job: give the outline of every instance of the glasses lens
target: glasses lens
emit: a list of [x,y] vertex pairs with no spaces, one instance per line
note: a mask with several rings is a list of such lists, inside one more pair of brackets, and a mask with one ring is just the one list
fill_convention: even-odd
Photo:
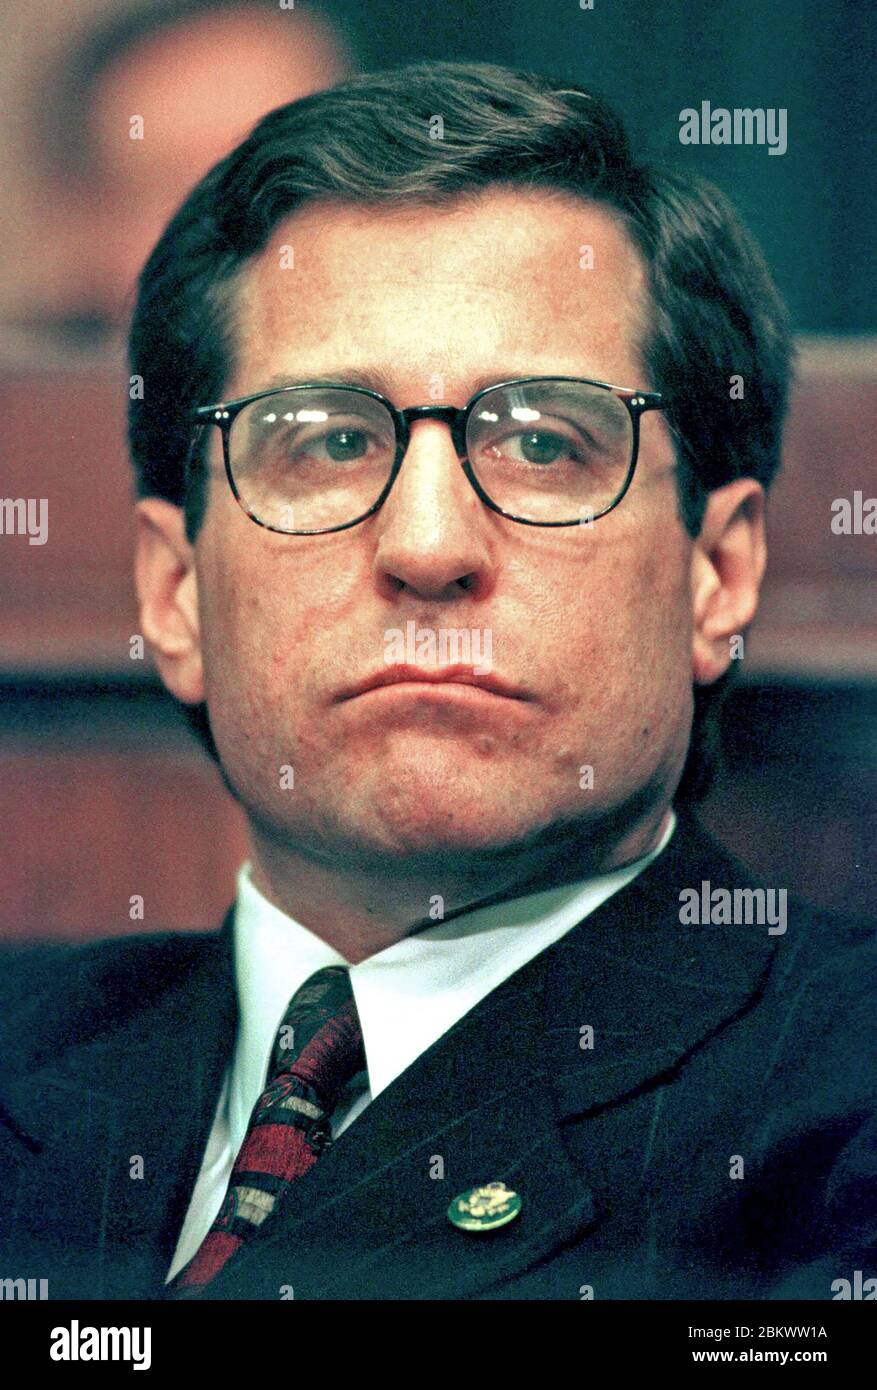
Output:
[[466,441],[469,464],[488,497],[503,510],[522,519],[540,522],[585,522],[610,507],[624,489],[633,454],[633,427],[627,407],[609,390],[576,382],[543,380],[491,389],[477,402],[468,420]]
[[390,476],[397,446],[393,418],[380,402],[353,388],[305,388],[276,393],[248,404],[235,419],[230,434],[230,468],[239,497],[249,513],[265,525],[283,531],[317,531],[343,525],[363,516],[377,501]]

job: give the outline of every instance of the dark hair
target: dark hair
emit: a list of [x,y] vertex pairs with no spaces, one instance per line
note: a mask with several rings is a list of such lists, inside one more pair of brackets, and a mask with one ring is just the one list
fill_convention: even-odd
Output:
[[[701,178],[651,168],[634,159],[621,119],[608,104],[578,86],[543,76],[480,63],[427,62],[366,74],[278,109],[264,118],[245,141],[200,181],[170,223],[142,271],[130,342],[130,372],[144,379],[143,397],[129,404],[129,437],[140,495],[158,495],[185,508],[187,536],[194,541],[205,507],[203,463],[186,416],[191,408],[221,398],[234,361],[233,312],[238,271],[266,245],[277,223],[310,199],[439,206],[497,184],[556,189],[604,204],[617,212],[647,265],[651,298],[649,320],[641,352],[649,386],[669,398],[666,417],[677,438],[680,515],[690,535],[698,535],[708,491],[738,477],[751,476],[768,488],[778,468],[792,354],[786,313],[761,254],[722,193]],[[713,686],[696,688],[691,745],[676,800],[699,799],[713,778],[718,710],[737,663]],[[189,721],[215,755],[205,707],[187,710]],[[440,114],[444,138],[430,138],[430,121]],[[730,377],[744,381],[743,399],[732,398]]]

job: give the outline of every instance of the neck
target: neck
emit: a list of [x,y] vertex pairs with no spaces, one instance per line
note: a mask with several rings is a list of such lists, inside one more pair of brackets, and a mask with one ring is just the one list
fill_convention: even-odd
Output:
[[255,886],[269,901],[339,951],[351,965],[364,960],[406,936],[475,908],[610,872],[643,857],[656,847],[669,825],[670,805],[665,801],[628,820],[617,810],[592,823],[554,826],[531,837],[526,844],[468,854],[412,856],[388,864],[385,856],[363,855],[345,845],[330,856],[309,854],[250,822],[252,877]]

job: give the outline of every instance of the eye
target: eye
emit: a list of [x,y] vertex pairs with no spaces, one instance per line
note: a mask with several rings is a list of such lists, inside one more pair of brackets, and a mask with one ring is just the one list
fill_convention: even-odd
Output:
[[321,440],[311,441],[312,444],[322,443],[329,457],[335,462],[344,462],[363,457],[368,448],[369,438],[365,431],[351,428],[344,428],[334,430],[322,436]]
[[630,451],[630,420],[625,406],[616,398],[586,384],[550,381],[544,386],[498,388],[482,397],[467,423],[467,444],[471,464],[531,476],[534,480],[542,472],[556,480],[562,472],[571,476],[613,466]]
[[510,436],[503,442],[505,447],[511,441],[517,441],[517,445],[524,459],[533,464],[548,464],[556,462],[561,455],[568,454],[572,448],[570,442],[562,436],[554,432],[542,430],[528,432]]
[[258,447],[269,451],[269,456],[276,462],[294,466],[339,464],[363,462],[384,462],[388,452],[392,455],[393,441],[376,433],[370,423],[353,420],[331,421],[324,417],[323,421],[271,430]]
[[477,454],[483,460],[513,464],[525,463],[538,467],[547,467],[558,463],[571,464],[586,462],[591,451],[588,440],[576,431],[573,437],[556,429],[542,428],[532,428],[524,430],[517,429],[497,438],[486,438],[477,445]]

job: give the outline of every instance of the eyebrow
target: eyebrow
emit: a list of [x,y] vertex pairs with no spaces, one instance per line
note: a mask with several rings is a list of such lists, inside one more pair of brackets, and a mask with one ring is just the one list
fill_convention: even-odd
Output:
[[[320,383],[355,386],[374,391],[388,399],[393,401],[394,387],[388,376],[378,368],[350,368],[321,370],[310,375],[305,375],[291,371],[275,374],[249,395],[293,385]],[[556,374],[548,371],[517,370],[497,370],[473,379],[468,394],[469,399],[487,387],[509,380],[531,376],[552,376]],[[560,372],[555,375],[564,376],[573,375],[567,372]]]
[[379,369],[360,369],[351,368],[322,370],[306,375],[290,370],[270,377],[258,390],[280,389],[286,386],[316,383],[327,383],[356,386],[375,391],[389,398],[391,393],[391,382]]

